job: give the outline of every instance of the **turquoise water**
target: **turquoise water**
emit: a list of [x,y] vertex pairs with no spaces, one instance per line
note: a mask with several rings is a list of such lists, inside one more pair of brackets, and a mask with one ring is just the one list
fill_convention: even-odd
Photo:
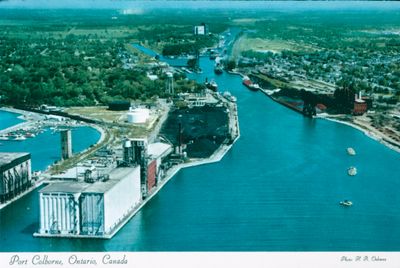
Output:
[[[38,227],[38,201],[37,190],[0,212],[0,251],[249,251],[400,251],[400,197],[397,192],[400,187],[400,155],[366,136],[361,132],[347,126],[323,120],[306,118],[272,101],[260,92],[253,92],[242,86],[240,77],[225,73],[220,76],[214,77],[212,62],[207,58],[201,58],[203,73],[192,77],[202,81],[206,78],[215,78],[221,89],[230,91],[237,97],[241,131],[241,137],[221,162],[182,170],[111,240],[97,240],[33,238],[32,234]],[[354,177],[347,176],[346,169],[352,165],[356,166],[359,173]],[[353,200],[354,206],[349,208],[340,207],[338,202],[345,199]],[[354,147],[358,154],[352,157],[347,155],[346,150],[349,146]]]
[[[45,131],[34,138],[23,140],[25,141],[0,141],[0,152],[31,152],[32,170],[45,170],[48,166],[61,159],[61,153],[60,136],[59,132],[54,132],[47,128]],[[80,127],[72,129],[72,140],[73,146],[72,150],[74,154],[82,151],[98,141],[100,137],[100,133],[96,130],[90,127]]]
[[2,111],[0,109],[0,130],[7,128],[19,123],[23,122],[23,120],[18,118],[21,115],[14,113]]
[[[49,129],[45,129],[45,131],[34,138],[30,138],[23,141],[4,140],[0,140],[0,152],[30,152],[32,161],[32,170],[44,170],[56,161],[60,160],[61,156],[60,134]],[[72,129],[72,149],[73,153],[81,152],[98,141],[100,137],[100,133],[96,130],[90,127],[77,127]],[[17,118],[18,114],[0,111],[0,130],[22,122],[23,120]]]

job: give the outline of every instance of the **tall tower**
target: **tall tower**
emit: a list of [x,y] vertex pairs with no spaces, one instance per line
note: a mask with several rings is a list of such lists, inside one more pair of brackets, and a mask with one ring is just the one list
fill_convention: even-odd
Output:
[[67,159],[71,157],[72,155],[72,143],[71,134],[71,130],[62,130],[60,131],[61,137],[61,143],[62,159]]
[[131,140],[128,139],[124,141],[123,146],[123,160],[125,165],[130,166],[134,165],[134,153],[132,145]]
[[174,87],[173,74],[171,72],[167,72],[166,75],[167,75],[166,86],[166,93],[174,95],[175,91],[174,93]]
[[131,142],[132,142],[133,154],[133,163],[136,164],[140,165],[140,169],[141,185],[142,198],[146,198],[148,193],[147,184],[147,140],[145,139],[132,139]]

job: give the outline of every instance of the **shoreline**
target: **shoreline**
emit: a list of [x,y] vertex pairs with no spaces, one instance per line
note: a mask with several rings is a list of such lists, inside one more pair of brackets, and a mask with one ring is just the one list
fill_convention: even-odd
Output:
[[[322,114],[314,116],[314,118],[319,119],[323,119],[342,124],[349,126],[364,133],[368,137],[378,142],[388,148],[396,152],[400,153],[400,144],[397,144],[386,139],[383,134],[378,131],[370,130],[363,127],[355,123],[345,121],[335,118],[329,117],[332,116],[327,114],[325,115],[320,115]],[[276,99],[272,95],[275,90],[267,90],[260,87],[260,91],[265,95],[275,102],[292,110],[298,113],[302,113],[294,108]],[[237,74],[243,76],[243,74],[236,72],[231,74]]]
[[343,121],[342,120],[324,116],[317,116],[314,118],[319,119],[323,119],[334,122],[346,125],[351,127],[362,132],[368,137],[376,141],[390,149],[396,152],[400,153],[400,145],[398,146],[392,144],[385,139],[386,138],[382,136],[382,134],[374,132],[370,130],[364,128],[354,123]]

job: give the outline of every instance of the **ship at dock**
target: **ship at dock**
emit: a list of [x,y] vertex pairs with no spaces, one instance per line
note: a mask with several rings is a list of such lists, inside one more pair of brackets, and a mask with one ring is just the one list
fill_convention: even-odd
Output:
[[211,60],[215,60],[219,55],[216,51],[212,50],[211,49],[209,56],[209,57]]
[[253,91],[257,91],[261,88],[260,87],[259,85],[252,82],[249,77],[245,76],[244,76],[242,80],[242,84],[248,88]]
[[223,69],[221,64],[220,63],[216,63],[214,67],[214,70],[215,74],[219,75],[223,73]]
[[218,84],[213,80],[212,79],[209,83],[206,79],[205,85],[207,88],[211,90],[216,92],[218,88]]

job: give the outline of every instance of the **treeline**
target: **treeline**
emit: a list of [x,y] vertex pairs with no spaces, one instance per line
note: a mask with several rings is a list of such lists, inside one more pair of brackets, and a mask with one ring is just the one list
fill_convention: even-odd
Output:
[[93,40],[83,36],[69,36],[64,39],[12,39],[2,36],[0,40],[0,102],[11,105],[39,105],[44,103],[59,106],[82,106],[100,104],[105,104],[114,99],[146,99],[156,95],[163,95],[164,89],[164,84],[163,80],[153,81],[149,80],[142,69],[128,70],[122,68],[121,60],[124,43],[118,41],[110,40]]

